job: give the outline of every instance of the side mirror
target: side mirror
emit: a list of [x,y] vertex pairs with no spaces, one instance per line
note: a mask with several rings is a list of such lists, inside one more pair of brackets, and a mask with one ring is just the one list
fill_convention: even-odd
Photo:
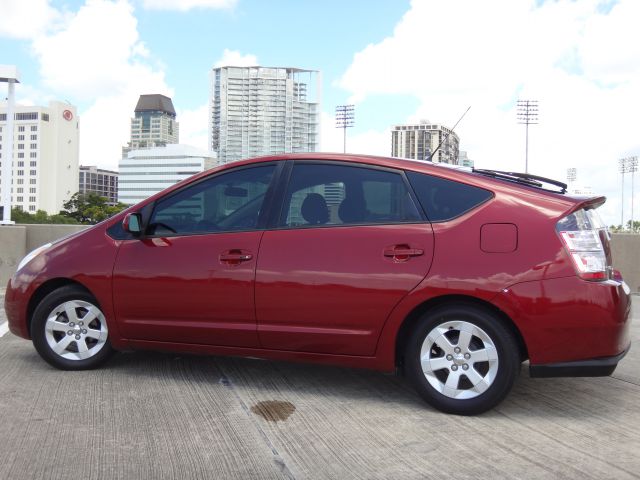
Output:
[[141,217],[139,213],[128,213],[124,218],[122,222],[123,229],[128,232],[134,235],[139,235],[141,232]]

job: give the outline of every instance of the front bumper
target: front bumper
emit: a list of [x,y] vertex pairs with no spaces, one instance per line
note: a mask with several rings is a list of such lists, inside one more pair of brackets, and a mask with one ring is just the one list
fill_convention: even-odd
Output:
[[612,374],[616,368],[618,363],[628,352],[630,348],[630,344],[623,352],[617,355],[586,360],[537,365],[529,365],[530,376],[535,378],[552,377],[588,377],[607,376]]

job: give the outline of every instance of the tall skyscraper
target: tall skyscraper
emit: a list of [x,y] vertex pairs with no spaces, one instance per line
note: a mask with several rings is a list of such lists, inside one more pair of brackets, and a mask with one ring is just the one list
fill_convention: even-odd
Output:
[[176,114],[171,98],[158,94],[146,94],[140,96],[134,111],[134,118],[131,119],[131,139],[127,147],[123,147],[123,158],[127,156],[128,151],[143,148],[160,147],[169,144],[174,144],[179,143],[179,125],[176,119]]
[[320,76],[319,71],[294,68],[264,67],[240,67],[227,66],[213,69],[211,80],[210,105],[209,148],[216,152],[221,163],[226,163],[254,156],[295,152],[311,152],[319,150]]
[[[69,198],[78,191],[79,133],[79,121],[75,107],[66,103],[51,101],[48,107],[16,106],[14,117],[13,181],[11,205],[30,213],[43,210],[50,214],[57,214]],[[4,156],[2,145],[10,140],[4,131],[7,119],[6,106],[1,106],[0,111],[0,162],[12,161]]]
[[216,165],[215,152],[203,151],[192,146],[178,144],[179,133],[175,110],[171,99],[162,95],[141,95],[135,109],[135,117],[131,119],[131,139],[127,147],[123,147],[123,156],[119,163],[119,176],[117,185],[118,201],[127,204],[134,204],[182,180]]
[[[395,125],[392,129],[392,156],[420,160],[429,160],[438,163],[458,164],[459,148],[459,137],[449,128],[423,120],[418,124],[411,124]],[[441,144],[440,149],[436,148]]]

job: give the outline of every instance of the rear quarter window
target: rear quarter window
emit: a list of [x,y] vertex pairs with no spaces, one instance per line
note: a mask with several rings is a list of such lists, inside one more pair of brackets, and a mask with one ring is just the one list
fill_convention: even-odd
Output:
[[463,214],[490,199],[493,195],[491,191],[454,181],[415,172],[405,172],[427,216],[431,222],[440,222],[450,220]]

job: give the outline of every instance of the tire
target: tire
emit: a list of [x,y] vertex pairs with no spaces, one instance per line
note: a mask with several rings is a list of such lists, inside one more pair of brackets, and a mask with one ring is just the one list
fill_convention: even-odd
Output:
[[507,396],[520,370],[521,364],[517,342],[511,333],[496,316],[488,311],[469,304],[440,306],[420,318],[408,340],[405,352],[405,366],[407,375],[417,391],[427,403],[444,412],[461,415],[472,415],[482,413],[496,406]]
[[46,362],[61,370],[83,370],[96,368],[107,360],[113,351],[109,341],[107,322],[94,297],[81,287],[74,285],[68,285],[49,293],[37,306],[32,317],[31,334],[35,349]]

